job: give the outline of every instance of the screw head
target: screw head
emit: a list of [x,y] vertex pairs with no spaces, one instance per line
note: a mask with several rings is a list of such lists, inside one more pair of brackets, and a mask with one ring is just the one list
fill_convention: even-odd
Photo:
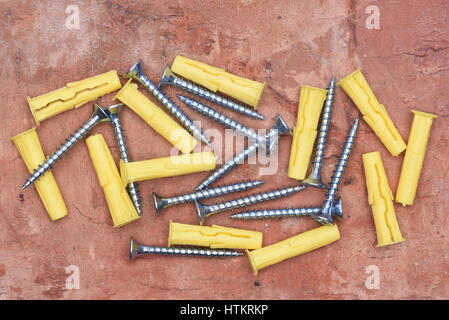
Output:
[[321,224],[334,224],[334,218],[336,218],[340,222],[343,218],[343,212],[342,201],[340,197],[339,199],[330,206],[327,206],[323,207],[320,213],[316,215],[313,215],[312,218],[315,222],[317,222]]
[[206,216],[205,206],[197,201],[198,200],[194,200],[194,202],[196,209],[199,220],[200,225],[204,225],[203,224],[205,220]]
[[110,112],[108,113],[115,114],[119,114],[119,113],[121,109],[124,105],[122,104],[115,104],[110,106],[109,106],[105,108],[105,109]]
[[93,107],[93,112],[92,116],[97,115],[99,118],[100,122],[110,121],[109,120],[109,113],[106,108],[101,108],[98,104],[94,104]]
[[279,137],[282,135],[287,134],[291,134],[291,131],[285,121],[280,115],[276,115],[276,119],[274,124],[270,130],[272,133],[274,129],[278,132],[276,134],[272,135],[268,132],[266,143],[264,147],[265,147],[266,154],[268,157],[271,153],[277,146],[279,142]]
[[152,197],[153,195],[153,200],[157,215],[159,216],[160,214],[160,210],[164,208],[164,206],[163,202],[159,196],[154,192],[153,191]]
[[339,222],[340,221],[343,219],[343,212],[342,201],[340,197],[337,202],[333,205],[332,210],[332,216],[336,218]]
[[324,189],[326,189],[326,185],[322,182],[320,178],[316,178],[311,176],[302,181],[302,184],[308,186]]
[[143,74],[141,66],[141,62],[139,59],[127,72],[124,76],[125,78],[130,79],[128,78],[138,79]]
[[139,256],[138,251],[139,244],[136,242],[134,240],[131,236],[130,239],[130,252],[129,256],[130,260],[134,260]]
[[160,88],[168,83],[170,83],[170,79],[174,77],[174,75],[169,66],[167,64],[164,69],[159,82],[158,88],[160,89]]

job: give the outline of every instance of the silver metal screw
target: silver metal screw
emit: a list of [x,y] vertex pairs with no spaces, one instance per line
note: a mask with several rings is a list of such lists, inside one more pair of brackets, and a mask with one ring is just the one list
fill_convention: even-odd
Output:
[[203,87],[185,79],[177,76],[172,72],[169,66],[166,66],[161,77],[159,84],[159,89],[164,85],[171,85],[176,86],[196,95],[236,112],[256,119],[265,120],[263,116],[255,111],[248,108],[230,99],[227,99]]
[[208,145],[210,145],[209,139],[203,134],[201,130],[188,116],[184,114],[178,106],[173,102],[145,75],[142,69],[140,60],[131,67],[131,69],[123,76],[126,78],[131,78],[139,82],[147,89],[153,94],[153,96],[161,102],[173,116],[179,120],[189,132],[191,132],[193,136],[199,139]]
[[[230,218],[237,219],[262,219],[273,218],[296,217],[311,217],[321,212],[321,207],[306,207],[304,208],[293,208],[275,209],[257,210],[242,212],[235,214],[231,215]],[[340,198],[332,207],[332,215],[335,217],[340,217],[343,215],[342,202]]]
[[43,163],[36,169],[26,181],[22,187],[22,190],[26,189],[29,186],[42,176],[46,172],[69,150],[73,147],[75,143],[81,139],[96,125],[101,122],[109,121],[109,113],[108,108],[103,109],[96,104],[94,104],[94,110],[92,116],[72,135]]
[[218,187],[210,189],[206,189],[187,194],[184,194],[168,198],[164,198],[160,197],[155,193],[153,193],[153,198],[155,206],[158,216],[161,210],[170,206],[187,202],[191,202],[196,200],[214,197],[225,195],[230,193],[237,192],[249,189],[254,188],[263,184],[265,182],[262,180],[256,180],[250,181],[237,183]]
[[[239,153],[216,170],[199,185],[195,190],[199,190],[203,189],[234,169],[237,165],[241,163],[256,151],[259,147],[259,142],[256,141],[245,149]],[[280,116],[276,116],[276,121],[268,134],[271,140],[272,145],[269,149],[274,150],[274,148],[277,144],[279,135],[288,134],[292,133],[288,127]]]
[[255,143],[249,146],[234,157],[225,163],[204,180],[195,190],[201,190],[205,188],[235,168],[237,164],[241,163],[257,150],[259,146],[259,142],[255,142]]
[[[121,159],[127,164],[130,160],[123,129],[119,115],[122,104],[118,104],[108,107],[109,113],[109,118],[111,122],[113,127],[116,140],[119,150]],[[132,182],[127,185],[128,192],[138,214],[141,215],[142,210],[140,196],[137,187],[137,183]]]
[[197,249],[195,248],[171,248],[152,246],[148,246],[140,244],[135,242],[133,238],[130,238],[130,260],[133,260],[144,255],[154,254],[165,255],[174,255],[191,256],[214,257],[234,257],[243,255],[241,252],[228,250]]
[[344,173],[357,133],[359,122],[358,118],[354,120],[354,121],[348,133],[344,144],[337,164],[332,176],[330,184],[324,199],[320,214],[318,214],[312,217],[313,220],[321,224],[330,224],[334,223],[332,215],[332,209],[341,179]]
[[335,93],[335,77],[332,77],[331,81],[330,81],[326,99],[324,105],[321,115],[318,136],[316,143],[312,170],[310,174],[302,183],[309,186],[326,189],[326,185],[322,182],[321,177],[321,171],[324,158],[326,145],[327,135],[329,131],[331,119],[333,105]]
[[[239,134],[249,138],[260,143],[265,149],[268,155],[272,150],[272,148],[276,145],[276,141],[273,142],[270,137],[270,133],[268,133],[263,136],[256,133],[256,131],[243,125],[236,121],[195,100],[178,94],[178,98],[188,106],[208,117],[231,129],[235,130]],[[283,120],[282,120],[285,126],[288,130],[288,128]],[[282,119],[279,115],[278,118]]]
[[200,224],[202,224],[207,216],[215,214],[223,211],[230,210],[251,205],[262,202],[276,199],[287,196],[300,191],[307,187],[305,186],[296,186],[292,187],[288,187],[272,190],[267,192],[250,195],[245,197],[239,198],[225,202],[215,204],[211,205],[204,205],[198,202],[199,201],[194,201],[196,206],[197,213],[199,218]]

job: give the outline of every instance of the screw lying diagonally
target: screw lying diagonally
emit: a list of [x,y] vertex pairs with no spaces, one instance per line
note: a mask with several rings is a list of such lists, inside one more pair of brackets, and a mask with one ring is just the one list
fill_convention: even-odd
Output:
[[[273,209],[257,210],[242,212],[235,214],[231,215],[230,218],[237,219],[264,219],[273,218],[296,217],[312,217],[317,214],[321,213],[321,207],[306,207],[302,208],[293,208]],[[341,218],[343,214],[342,203],[341,198],[332,206],[331,211],[332,215],[337,218],[339,217]]]
[[[273,149],[273,146],[277,144],[277,139],[274,141],[270,138],[270,133],[265,134],[264,136],[260,135],[254,130],[245,126],[238,122],[193,99],[177,94],[178,98],[188,106],[208,117],[218,122],[228,128],[232,129],[236,132],[241,135],[249,138],[260,143],[260,144],[265,150],[268,155]],[[278,118],[282,119],[279,115]],[[275,136],[274,134],[271,136]]]
[[199,127],[186,115],[182,112],[180,108],[165,95],[144,73],[141,66],[141,62],[137,61],[124,76],[126,78],[131,78],[137,81],[143,85],[147,90],[166,107],[168,111],[172,113],[174,117],[178,119],[188,131],[192,133],[193,136],[199,139],[208,145],[210,145],[209,139],[204,135]]
[[94,110],[92,116],[72,135],[43,163],[36,169],[26,181],[22,187],[22,191],[25,189],[37,180],[55,164],[58,160],[80,140],[96,125],[101,122],[109,121],[109,113],[108,108],[102,108],[95,104],[94,105]]
[[287,196],[300,191],[307,187],[305,186],[294,186],[292,187],[286,187],[265,192],[251,195],[244,197],[235,199],[225,202],[215,204],[211,205],[204,205],[195,200],[195,204],[200,224],[202,225],[206,217],[217,213],[238,208],[243,207],[262,202],[276,199]]
[[[126,163],[130,161],[123,128],[119,116],[120,110],[123,105],[118,104],[108,107],[109,113],[109,118],[112,124],[114,131],[114,133],[119,150],[121,159]],[[138,214],[141,215],[142,210],[140,196],[137,187],[137,183],[132,182],[127,185],[128,192]]]
[[315,151],[312,170],[310,174],[302,183],[309,186],[326,189],[326,185],[322,182],[321,177],[321,171],[325,153],[326,143],[328,132],[329,132],[335,93],[335,77],[332,77],[329,86],[326,98],[323,109],[321,115],[317,140],[315,147]]
[[[226,174],[232,171],[238,164],[243,163],[245,159],[246,159],[258,150],[259,146],[259,142],[256,141],[245,149],[239,153],[216,170],[201,183],[195,190],[201,190],[205,188]],[[280,135],[288,134],[292,133],[284,121],[280,116],[276,116],[276,120],[275,123],[268,133],[268,135],[271,145],[270,147],[271,151],[276,147],[279,140]]]
[[259,146],[259,142],[255,142],[249,146],[234,157],[222,165],[203,181],[201,183],[195,190],[201,190],[207,187],[214,182],[232,170],[239,164],[241,163],[251,155],[257,150]]
[[202,249],[192,248],[171,248],[152,246],[148,246],[140,244],[135,242],[133,238],[130,238],[130,253],[129,255],[131,261],[144,255],[156,254],[163,255],[174,255],[191,256],[214,257],[234,257],[243,255],[241,252],[229,250]]
[[250,117],[262,120],[266,120],[263,116],[255,111],[248,108],[230,99],[225,98],[203,87],[185,79],[177,76],[173,73],[169,66],[166,66],[161,77],[159,84],[159,88],[166,84],[176,86],[188,92],[192,93],[205,99],[220,105],[231,110]]
[[344,173],[352,148],[357,135],[357,131],[359,123],[359,119],[357,117],[354,121],[348,133],[344,144],[337,164],[332,176],[330,185],[326,193],[322,208],[320,213],[312,217],[313,220],[321,224],[330,224],[334,223],[332,215],[332,209],[341,179]]
[[155,206],[158,216],[161,210],[170,206],[187,202],[192,202],[196,200],[204,199],[228,194],[230,193],[242,191],[262,185],[265,182],[262,180],[253,180],[255,181],[250,181],[221,186],[215,188],[207,189],[202,190],[187,194],[184,194],[168,198],[163,198],[159,196],[155,193],[153,193],[153,198]]

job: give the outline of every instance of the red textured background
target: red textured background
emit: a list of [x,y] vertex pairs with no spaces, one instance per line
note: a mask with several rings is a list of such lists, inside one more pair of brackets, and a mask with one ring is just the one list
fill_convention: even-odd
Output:
[[[0,280],[0,299],[148,298],[153,299],[354,299],[449,298],[448,203],[447,121],[449,102],[448,79],[449,37],[447,1],[252,1],[136,1],[1,1],[0,54],[2,61],[0,83],[1,111]],[[396,190],[403,156],[392,158],[365,122],[361,122],[358,139],[343,181],[344,220],[338,224],[343,238],[334,244],[264,269],[257,276],[253,275],[246,257],[221,260],[159,256],[133,261],[128,260],[128,239],[131,235],[145,244],[166,245],[168,221],[197,224],[193,204],[172,207],[156,218],[150,197],[153,190],[164,196],[191,191],[208,173],[148,181],[139,183],[144,209],[142,220],[119,229],[113,229],[104,198],[84,142],[78,143],[53,169],[69,210],[69,215],[56,223],[50,221],[33,186],[21,193],[20,188],[28,173],[10,137],[35,126],[25,96],[33,97],[63,86],[68,82],[116,69],[121,75],[138,59],[142,60],[146,72],[153,81],[157,81],[164,65],[180,54],[223,68],[230,72],[267,83],[259,109],[268,119],[264,122],[238,117],[252,128],[269,128],[275,114],[280,113],[292,128],[295,124],[300,84],[325,88],[332,74],[340,79],[359,66],[379,99],[384,104],[402,136],[407,140],[412,120],[411,108],[436,113],[415,204],[409,207],[394,206],[405,243],[376,249],[376,237],[371,211],[368,205],[361,157],[364,152],[381,151],[392,191]],[[130,110],[124,110],[123,119],[132,160],[144,160],[168,155],[172,147]],[[318,226],[313,221],[302,219],[251,221],[230,221],[228,212],[209,217],[207,223],[258,230],[264,233],[265,246]],[[350,122],[360,113],[342,90],[338,88],[323,175],[329,180]],[[38,131],[45,152],[49,154],[74,130],[90,116],[91,103],[44,121]],[[275,175],[261,176],[257,165],[241,165],[219,183],[261,178],[267,182],[259,191],[296,183],[286,176],[291,137],[283,137],[280,146],[279,169]],[[256,206],[262,208],[320,205],[323,191],[310,189],[284,199]],[[79,31],[65,28],[66,6],[79,5],[81,22]],[[380,7],[380,30],[367,30],[365,7],[373,4]],[[65,289],[66,269],[71,264],[80,268],[80,290]],[[366,267],[377,265],[380,271],[380,290],[370,290],[365,287]],[[104,134],[114,156],[118,161],[118,152],[109,124],[102,124],[93,130]],[[201,120],[204,129],[222,127],[181,106],[194,119]],[[113,102],[111,94],[96,101],[104,106]],[[173,97],[177,90],[170,88],[166,91]]]

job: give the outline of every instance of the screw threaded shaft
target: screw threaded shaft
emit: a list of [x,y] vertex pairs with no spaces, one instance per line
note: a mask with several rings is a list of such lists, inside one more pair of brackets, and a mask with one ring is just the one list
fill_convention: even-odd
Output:
[[262,202],[276,199],[287,196],[296,192],[303,190],[306,186],[295,186],[293,187],[289,187],[277,189],[266,192],[250,195],[245,197],[239,198],[225,202],[215,204],[211,205],[202,205],[204,211],[201,216],[211,215],[220,212],[234,209]]
[[152,93],[154,97],[164,105],[173,115],[177,119],[183,124],[186,129],[190,131],[193,135],[205,143],[209,145],[210,143],[209,139],[204,135],[199,127],[186,115],[181,111],[179,107],[166,96],[148,77],[143,74],[139,74],[134,78],[137,80],[147,89]]
[[254,180],[256,181],[251,181],[221,186],[214,188],[210,189],[206,189],[191,193],[177,196],[169,198],[165,198],[161,199],[167,206],[188,202],[192,202],[196,200],[204,199],[241,191],[249,189],[254,188],[264,183],[264,180]]
[[208,117],[231,129],[235,130],[239,134],[261,143],[265,143],[267,138],[258,134],[253,130],[237,122],[217,111],[195,100],[181,95],[177,95],[181,101],[185,103],[188,106]]
[[230,218],[239,219],[258,219],[271,218],[294,217],[306,217],[314,214],[318,214],[322,207],[311,207],[309,208],[291,208],[277,209],[257,210],[238,213],[230,216]]
[[328,224],[333,223],[332,208],[335,202],[336,194],[347,164],[357,133],[359,120],[357,117],[354,121],[348,133],[344,144],[337,164],[332,176],[330,184],[325,196],[323,203],[320,214],[312,217],[315,221],[321,224]]
[[321,116],[318,134],[315,153],[313,163],[313,171],[321,172],[321,170],[325,151],[327,136],[330,126],[333,105],[335,94],[335,78],[331,79],[326,98]]
[[342,151],[335,169],[332,176],[331,180],[325,199],[329,201],[333,202],[340,183],[346,167],[349,157],[351,153],[356,136],[359,122],[359,119],[355,119],[349,131],[342,149]]
[[213,257],[233,257],[240,256],[243,254],[237,251],[225,250],[198,249],[196,248],[171,248],[152,246],[139,245],[137,252],[139,254],[149,254],[172,255],[194,256]]
[[[125,162],[129,162],[129,156],[126,142],[124,134],[124,130],[121,124],[121,122],[118,116],[113,118],[111,122],[113,126],[115,138],[118,145],[119,150],[121,159]],[[140,194],[139,194],[136,183],[132,182],[127,185],[128,192],[133,203],[139,215],[140,215],[142,211],[141,206]]]
[[195,190],[200,190],[205,188],[223,176],[228,173],[234,168],[235,168],[237,164],[242,163],[246,159],[258,149],[259,144],[260,143],[256,142],[249,146],[219,168],[216,170],[199,185]]
[[179,87],[189,92],[201,97],[205,98],[205,99],[218,104],[229,109],[247,116],[262,120],[266,120],[263,116],[256,112],[234,101],[225,98],[207,89],[182,78],[173,75],[168,78],[166,83],[174,85]]
[[99,123],[101,119],[98,115],[94,114],[91,118],[84,123],[81,127],[64,142],[49,158],[36,169],[35,169],[33,173],[27,180],[22,187],[22,190],[26,188],[33,183],[38,179],[54,165],[65,153],[73,147],[75,143],[84,137],[95,125]]

